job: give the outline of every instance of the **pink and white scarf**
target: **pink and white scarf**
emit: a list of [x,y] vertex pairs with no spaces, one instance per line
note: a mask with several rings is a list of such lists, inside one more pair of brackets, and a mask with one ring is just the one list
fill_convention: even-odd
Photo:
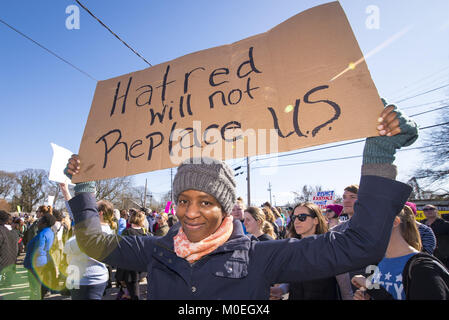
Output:
[[213,251],[227,241],[231,235],[233,230],[233,216],[226,216],[223,220],[219,228],[212,234],[206,238],[198,242],[193,243],[188,240],[187,237],[183,231],[182,226],[179,230],[178,233],[174,238],[174,248],[177,255],[178,256],[185,259],[190,263],[192,263],[198,260],[209,253]]

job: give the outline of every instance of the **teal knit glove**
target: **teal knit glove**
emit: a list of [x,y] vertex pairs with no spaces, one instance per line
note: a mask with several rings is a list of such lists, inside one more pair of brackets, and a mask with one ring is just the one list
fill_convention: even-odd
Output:
[[[404,114],[394,105],[394,110],[397,114],[397,117],[401,131],[399,134],[392,136],[387,136],[367,137],[363,153],[363,164],[392,164],[395,159],[396,150],[402,147],[411,145],[418,139],[418,128],[416,123]],[[383,98],[384,107],[388,105]]]
[[[96,185],[95,181],[87,181],[89,182],[76,183],[74,188],[75,194],[81,193],[84,192],[95,193],[96,191]],[[64,170],[64,174],[70,179],[72,179],[72,175],[69,173],[68,172],[68,168],[67,166]]]

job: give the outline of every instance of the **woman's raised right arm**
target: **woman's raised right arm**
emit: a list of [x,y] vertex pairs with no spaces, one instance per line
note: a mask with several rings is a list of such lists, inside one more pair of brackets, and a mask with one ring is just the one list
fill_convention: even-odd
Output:
[[[102,232],[95,196],[95,181],[80,183],[75,185],[75,196],[69,201],[69,205],[72,211],[75,224],[75,232],[77,243],[81,250],[89,256],[99,261],[129,270],[145,270],[151,257],[153,242],[152,237],[144,237],[108,235]],[[73,155],[64,171],[69,178],[78,172],[80,163],[78,155]]]

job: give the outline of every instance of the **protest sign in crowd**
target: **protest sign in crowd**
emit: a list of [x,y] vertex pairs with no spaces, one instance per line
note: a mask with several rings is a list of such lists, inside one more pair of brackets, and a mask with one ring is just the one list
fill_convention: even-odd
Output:
[[[17,217],[0,210],[0,258],[1,286],[9,286],[16,275],[17,255],[25,254],[23,265],[27,272],[30,300],[41,300],[54,291],[78,300],[100,300],[113,285],[119,289],[118,300],[154,299],[303,300],[449,299],[449,223],[440,217],[436,208],[429,204],[424,207],[425,221],[416,222],[416,206],[409,201],[411,187],[396,180],[395,152],[402,147],[412,145],[418,137],[418,125],[395,106],[380,98],[363,61],[350,76],[341,72],[349,61],[355,61],[362,55],[340,4],[333,2],[303,12],[267,32],[229,45],[201,51],[163,64],[98,83],[80,148],[58,171],[67,181],[59,181],[66,208],[58,211],[50,205],[40,205],[32,215]],[[344,189],[342,203],[335,203],[334,190],[317,193],[310,202],[299,203],[290,208],[275,207],[269,201],[259,207],[247,204],[239,197],[233,171],[224,160],[268,153],[282,152],[319,144],[366,136],[360,180]],[[105,200],[95,198],[96,180],[125,176],[177,166],[173,184],[173,202],[155,212],[142,208],[120,208]],[[146,297],[142,296],[139,284],[146,279]],[[313,74],[303,66],[318,66]],[[68,188],[68,182],[75,183],[73,195]],[[298,33],[299,28],[312,31]]]

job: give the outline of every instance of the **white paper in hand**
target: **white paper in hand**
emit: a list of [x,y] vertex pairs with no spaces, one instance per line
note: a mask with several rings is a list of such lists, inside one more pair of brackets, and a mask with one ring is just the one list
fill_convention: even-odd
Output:
[[57,145],[53,143],[50,143],[53,150],[53,156],[49,174],[49,180],[54,181],[60,183],[66,183],[70,185],[74,185],[68,177],[64,174],[64,170],[66,166],[68,161],[73,153],[73,152]]

